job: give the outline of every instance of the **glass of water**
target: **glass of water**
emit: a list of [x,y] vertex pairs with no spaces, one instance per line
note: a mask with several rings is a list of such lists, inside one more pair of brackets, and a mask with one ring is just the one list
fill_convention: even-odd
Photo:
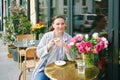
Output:
[[26,46],[28,45],[28,41],[25,37],[23,40],[23,45]]
[[76,60],[78,72],[80,74],[84,74],[85,72],[85,62],[81,60]]

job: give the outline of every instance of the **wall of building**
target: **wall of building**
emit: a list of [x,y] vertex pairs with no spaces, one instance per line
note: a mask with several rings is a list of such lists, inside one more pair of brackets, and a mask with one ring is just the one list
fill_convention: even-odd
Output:
[[36,24],[36,15],[35,4],[35,0],[30,0],[30,6],[31,4],[30,9],[30,18],[32,25]]

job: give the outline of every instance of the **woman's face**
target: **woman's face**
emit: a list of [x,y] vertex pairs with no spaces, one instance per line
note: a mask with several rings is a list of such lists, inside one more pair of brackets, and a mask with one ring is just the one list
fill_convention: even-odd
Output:
[[55,19],[52,25],[55,31],[59,33],[64,32],[65,28],[65,20],[62,18],[58,18],[56,19]]

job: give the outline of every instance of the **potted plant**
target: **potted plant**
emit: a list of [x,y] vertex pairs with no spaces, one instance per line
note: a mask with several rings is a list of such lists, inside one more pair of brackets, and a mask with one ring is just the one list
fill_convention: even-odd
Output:
[[5,23],[4,22],[5,26],[5,34],[3,36],[4,43],[9,45],[13,43],[12,42],[15,40],[14,33],[14,27],[12,21],[9,21],[7,17],[4,17]]
[[36,41],[37,40],[41,37],[42,37],[42,36],[46,31],[47,27],[46,27],[44,22],[40,21],[42,22],[40,22],[36,24],[32,27],[32,32],[35,36]]
[[4,42],[4,44],[7,44],[8,46],[8,58],[11,58],[11,54],[10,49],[13,48],[17,48],[11,44],[16,40],[14,39],[16,39],[14,35],[14,29],[12,21],[9,21],[7,17],[4,17],[5,23],[4,22],[5,26],[5,34],[3,34],[2,38]]
[[25,10],[23,8],[16,6],[12,7],[11,8],[11,13],[12,13],[10,17],[4,17],[5,24],[4,22],[5,26],[5,33],[3,37],[3,39],[4,43],[8,45],[8,51],[14,51],[9,49],[17,49],[15,48],[17,47],[13,46],[13,42],[16,41],[17,35],[23,34],[27,34],[31,33],[31,23],[28,19],[26,15],[25,17],[25,14],[23,10]]

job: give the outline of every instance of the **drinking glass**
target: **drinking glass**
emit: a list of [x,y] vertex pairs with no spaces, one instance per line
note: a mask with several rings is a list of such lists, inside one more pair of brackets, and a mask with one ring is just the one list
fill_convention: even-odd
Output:
[[23,45],[26,46],[28,45],[28,41],[25,37],[23,40]]
[[85,72],[85,62],[81,60],[76,60],[78,72],[80,74],[84,74]]

